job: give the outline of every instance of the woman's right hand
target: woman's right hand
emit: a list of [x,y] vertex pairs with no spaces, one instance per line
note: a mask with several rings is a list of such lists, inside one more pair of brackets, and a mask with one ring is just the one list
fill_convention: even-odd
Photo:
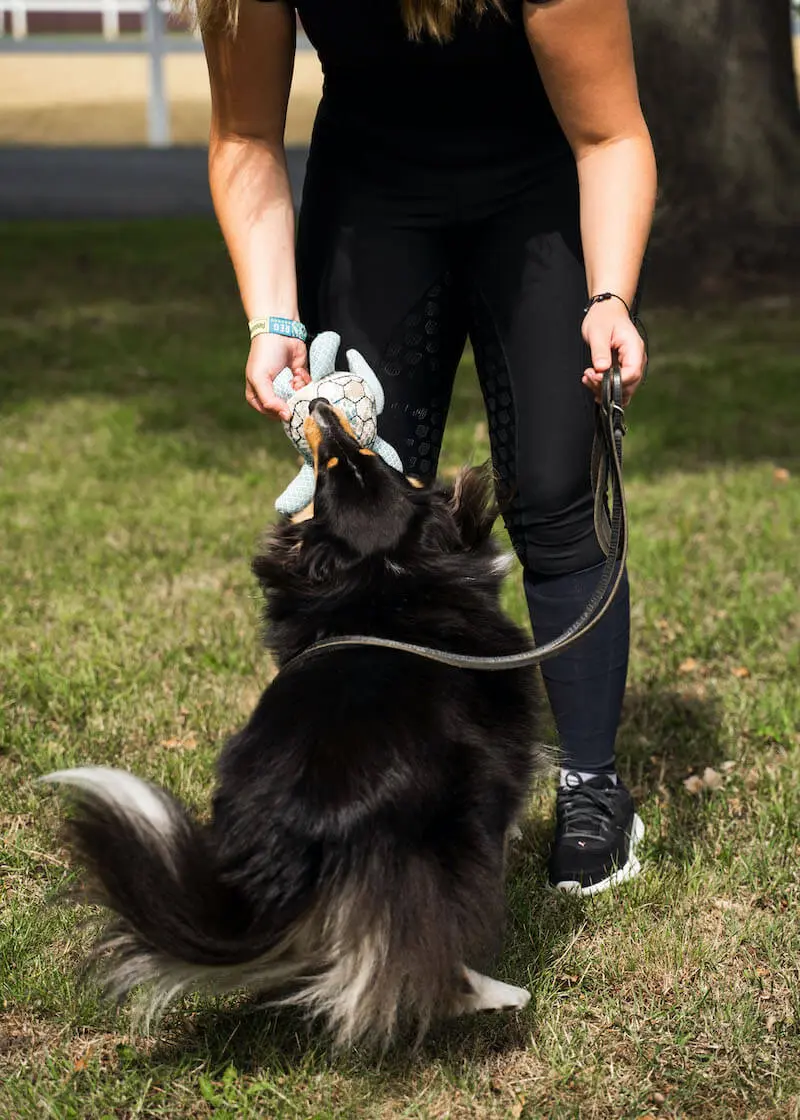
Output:
[[292,387],[295,391],[309,382],[307,347],[305,343],[297,339],[275,334],[259,334],[252,340],[246,370],[246,400],[257,411],[265,415],[273,415],[288,421],[291,416],[285,401],[274,392],[273,380],[286,366],[293,371]]

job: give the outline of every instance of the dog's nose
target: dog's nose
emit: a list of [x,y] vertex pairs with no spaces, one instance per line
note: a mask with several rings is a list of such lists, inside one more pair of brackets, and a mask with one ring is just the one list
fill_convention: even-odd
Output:
[[309,413],[322,429],[327,426],[329,417],[332,410],[329,402],[322,397],[318,397],[311,401],[309,405]]
[[317,397],[309,402],[308,413],[310,419],[318,428],[320,435],[331,441],[339,441],[344,435],[355,439],[352,426],[345,413],[325,398]]

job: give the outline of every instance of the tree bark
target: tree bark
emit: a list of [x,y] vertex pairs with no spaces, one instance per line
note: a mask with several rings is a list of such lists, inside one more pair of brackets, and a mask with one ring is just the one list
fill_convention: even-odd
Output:
[[736,281],[776,275],[790,282],[800,274],[800,113],[793,62],[789,0],[630,0],[641,100],[653,138],[659,169],[659,199],[647,267],[658,288],[679,286],[687,294],[703,288],[714,290]]

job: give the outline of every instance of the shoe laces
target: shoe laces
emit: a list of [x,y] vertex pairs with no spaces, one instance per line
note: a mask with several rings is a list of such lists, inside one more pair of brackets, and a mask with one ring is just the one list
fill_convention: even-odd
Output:
[[[614,816],[614,796],[617,787],[611,786],[606,789],[599,789],[590,785],[573,772],[566,774],[567,784],[559,789],[559,809],[563,822],[563,834],[600,836]],[[570,785],[570,778],[575,783]]]

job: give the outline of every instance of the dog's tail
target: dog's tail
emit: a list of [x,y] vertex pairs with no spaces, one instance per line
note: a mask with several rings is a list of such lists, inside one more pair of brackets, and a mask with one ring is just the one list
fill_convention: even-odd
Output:
[[111,911],[114,917],[97,943],[94,958],[102,958],[101,970],[107,993],[120,1001],[133,989],[141,986],[141,994],[134,1007],[135,1018],[147,1027],[175,997],[189,990],[227,991],[257,983],[272,987],[293,973],[281,935],[287,931],[257,923],[243,892],[225,882],[219,871],[212,837],[175,798],[156,786],[118,769],[95,766],[52,772],[39,780],[69,788],[72,810],[65,825],[70,848],[87,873],[85,899]]
[[400,1028],[415,1030],[420,1039],[433,1019],[477,1009],[524,1006],[528,994],[467,969],[495,949],[503,911],[502,870],[490,859],[475,862],[469,880],[448,875],[440,861],[407,851],[400,853],[388,837],[363,837],[344,841],[310,890],[301,890],[295,905],[285,896],[300,888],[293,880],[277,892],[278,867],[263,866],[265,853],[250,853],[264,894],[276,899],[275,913],[265,913],[264,898],[255,900],[220,872],[214,836],[191,817],[183,806],[163,790],[124,771],[101,767],[86,767],[51,773],[41,780],[69,788],[74,806],[66,821],[71,848],[88,873],[88,897],[115,915],[96,947],[108,993],[121,1001],[133,989],[140,989],[133,1016],[146,1027],[175,998],[188,991],[226,992],[245,988],[260,994],[267,1003],[296,1005],[323,1021],[338,1045],[390,1042]]

